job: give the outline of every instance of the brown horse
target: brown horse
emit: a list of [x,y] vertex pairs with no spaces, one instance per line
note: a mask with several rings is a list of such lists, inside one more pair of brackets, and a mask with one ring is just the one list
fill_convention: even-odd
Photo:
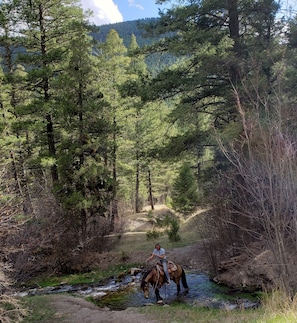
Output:
[[[163,299],[160,295],[159,289],[163,286],[166,281],[166,278],[161,264],[157,263],[156,265],[147,270],[143,275],[141,282],[141,289],[143,290],[145,299],[149,297],[149,284],[151,284],[155,292],[157,303],[163,303]],[[180,265],[169,262],[168,270],[170,277],[175,283],[177,287],[177,295],[179,295],[181,289],[180,286],[180,279],[183,286],[186,292],[187,292],[189,288],[187,284],[186,277],[184,270]]]

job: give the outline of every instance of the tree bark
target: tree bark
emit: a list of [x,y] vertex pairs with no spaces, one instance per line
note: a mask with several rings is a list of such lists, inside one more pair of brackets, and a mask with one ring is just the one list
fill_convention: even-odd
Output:
[[[228,0],[227,4],[229,16],[229,27],[230,37],[233,39],[234,43],[233,49],[234,49],[235,56],[238,58],[241,56],[241,48],[239,38],[240,40],[239,25],[239,17],[237,5],[237,0]],[[230,67],[230,76],[232,84],[237,84],[240,78],[239,67],[237,63],[238,62],[233,62],[231,66]]]
[[154,203],[152,191],[152,185],[151,176],[151,172],[149,168],[148,171],[148,188],[149,196],[149,200],[151,207],[152,210],[154,210]]

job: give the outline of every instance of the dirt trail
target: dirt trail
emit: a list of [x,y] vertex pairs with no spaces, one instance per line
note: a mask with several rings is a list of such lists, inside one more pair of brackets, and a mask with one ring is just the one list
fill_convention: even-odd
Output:
[[123,311],[111,311],[107,308],[100,308],[84,299],[66,295],[48,295],[49,304],[56,312],[52,320],[52,321],[46,323],[55,323],[59,322],[68,323],[127,323],[137,323],[141,322],[150,323],[156,323],[157,321],[152,320],[148,320],[145,315],[139,314],[134,308],[129,308]]

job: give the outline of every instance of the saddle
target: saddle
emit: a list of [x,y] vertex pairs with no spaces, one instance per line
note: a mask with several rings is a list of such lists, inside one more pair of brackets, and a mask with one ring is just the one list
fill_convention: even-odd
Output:
[[[177,265],[172,261],[168,261],[168,273],[170,274],[176,271],[177,269]],[[158,270],[159,270],[163,273],[164,273],[163,266],[161,263],[161,262],[158,261],[156,264]]]

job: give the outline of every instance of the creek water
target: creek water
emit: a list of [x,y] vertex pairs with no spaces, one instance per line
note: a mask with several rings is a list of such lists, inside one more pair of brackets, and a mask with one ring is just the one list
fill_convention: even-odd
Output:
[[[56,287],[38,288],[29,289],[16,293],[20,296],[62,293],[69,293],[85,297],[91,297],[99,307],[108,307],[112,310],[122,310],[131,307],[137,307],[146,305],[155,304],[156,300],[153,288],[150,286],[150,294],[148,299],[144,298],[143,293],[140,288],[141,273],[136,276],[127,275],[121,278],[121,280],[111,278],[103,283],[84,285],[61,285]],[[186,273],[187,282],[189,286],[189,291],[185,292],[182,286],[180,295],[176,296],[176,285],[172,281],[170,286],[165,285],[160,289],[160,293],[163,299],[164,304],[170,304],[176,302],[202,307],[228,309],[257,307],[259,303],[255,295],[249,294],[244,295],[233,292],[227,288],[212,282],[206,274],[193,272],[191,273]]]

